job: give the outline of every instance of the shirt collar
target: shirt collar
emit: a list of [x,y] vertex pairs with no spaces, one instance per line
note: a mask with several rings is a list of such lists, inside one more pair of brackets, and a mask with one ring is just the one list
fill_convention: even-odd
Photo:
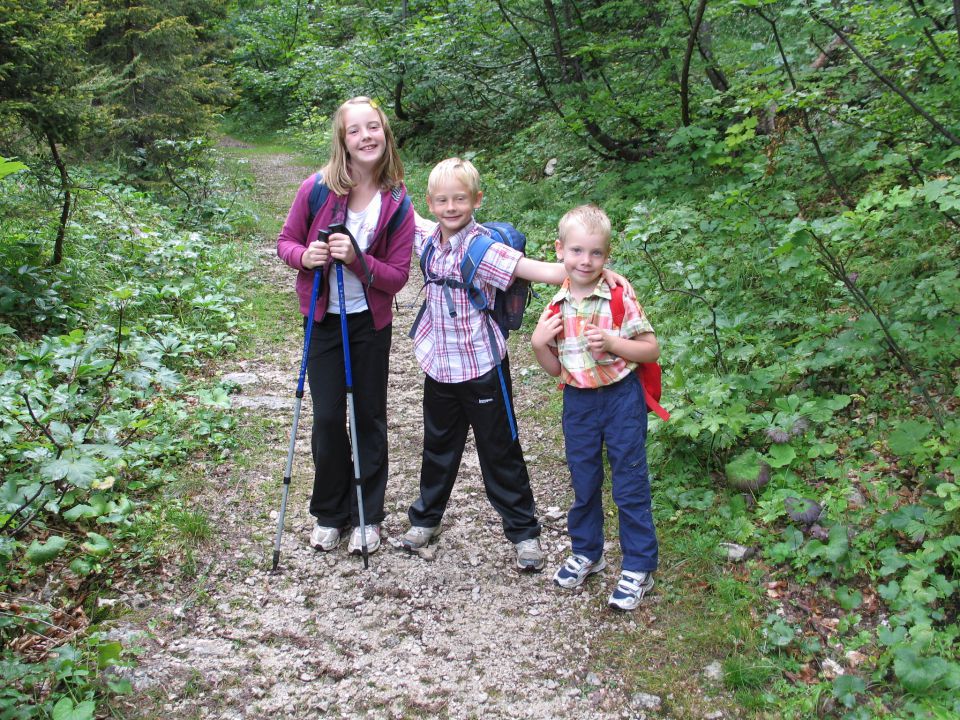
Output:
[[[601,276],[593,290],[583,300],[593,297],[602,298],[608,300],[612,299],[610,288]],[[552,303],[559,303],[564,301],[575,302],[570,290],[570,282],[568,277],[564,281],[560,289],[553,298]]]
[[[471,218],[467,225],[450,238],[449,240],[452,251],[456,252],[462,244],[464,244],[471,236],[479,231],[479,226],[474,217]],[[432,241],[438,249],[441,247],[441,240],[442,236],[440,227],[438,223],[432,236]]]

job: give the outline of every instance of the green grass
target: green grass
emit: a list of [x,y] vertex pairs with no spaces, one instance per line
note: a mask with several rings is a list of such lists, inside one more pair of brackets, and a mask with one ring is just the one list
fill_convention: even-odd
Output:
[[285,342],[291,329],[289,323],[278,321],[290,315],[291,311],[290,304],[295,301],[292,294],[285,295],[273,292],[264,292],[264,286],[259,283],[251,283],[244,292],[252,326],[251,331],[242,339],[239,350],[243,355],[258,347],[279,345]]
[[208,515],[201,510],[173,508],[167,513],[167,519],[171,524],[176,535],[185,546],[196,546],[210,538],[212,534],[212,530]]
[[[700,717],[709,710],[737,706],[720,685],[710,692],[703,691],[710,683],[703,674],[706,665],[719,661],[746,668],[753,651],[755,633],[750,613],[753,592],[744,577],[730,575],[731,569],[718,566],[714,559],[712,540],[706,537],[661,526],[658,530],[661,553],[660,569],[656,575],[658,583],[651,600],[632,614],[636,628],[627,623],[599,639],[597,650],[597,667],[613,667],[622,672],[630,687],[664,697],[664,707],[673,717]],[[754,673],[750,679],[757,682],[760,674]]]
[[243,145],[230,145],[222,149],[230,154],[245,157],[279,154],[294,155],[297,163],[313,164],[322,161],[317,154],[283,138],[274,132],[261,133],[251,132],[239,126],[223,125],[219,136],[213,139],[229,138]]

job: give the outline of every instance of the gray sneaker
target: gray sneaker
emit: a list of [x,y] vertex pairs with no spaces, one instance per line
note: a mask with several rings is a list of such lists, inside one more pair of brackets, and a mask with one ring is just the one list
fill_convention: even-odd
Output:
[[545,566],[545,557],[541,549],[538,538],[530,538],[514,544],[517,554],[516,568],[522,572],[539,572],[543,570]]
[[315,525],[310,537],[310,545],[315,549],[320,551],[327,552],[334,550],[341,543],[341,534],[338,528]]
[[415,526],[411,526],[401,539],[401,545],[405,550],[413,551],[421,549],[425,547],[436,537],[440,534],[440,530],[439,526],[429,527]]
[[[368,554],[372,554],[378,550],[381,544],[380,537],[380,526],[377,524],[366,525],[366,532],[365,532]],[[348,552],[353,555],[362,555],[362,540],[360,527],[355,527],[352,532],[348,547]]]

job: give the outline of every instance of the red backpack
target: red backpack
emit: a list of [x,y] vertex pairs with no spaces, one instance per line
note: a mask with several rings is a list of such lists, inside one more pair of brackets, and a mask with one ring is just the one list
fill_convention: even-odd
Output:
[[[662,391],[662,372],[659,363],[655,362],[639,363],[635,371],[642,387],[648,412],[652,412],[665,421],[669,420],[670,415],[659,403]],[[614,328],[620,328],[624,317],[623,286],[613,286],[611,290],[611,298],[610,305]],[[551,303],[550,308],[551,314],[559,313],[559,307],[557,303]]]

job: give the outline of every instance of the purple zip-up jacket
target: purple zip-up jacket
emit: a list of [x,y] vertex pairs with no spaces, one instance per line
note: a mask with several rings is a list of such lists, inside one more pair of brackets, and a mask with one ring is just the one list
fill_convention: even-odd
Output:
[[[388,238],[387,225],[398,210],[406,191],[402,185],[392,191],[381,191],[381,211],[371,243],[363,254],[373,279],[368,286],[359,259],[347,266],[364,283],[367,302],[376,329],[380,330],[393,322],[392,301],[408,280],[414,234],[414,209],[410,205],[406,216]],[[348,197],[336,195],[332,192],[308,228],[309,196],[315,182],[312,175],[301,184],[277,240],[277,254],[285,263],[298,270],[296,286],[301,314],[308,317],[314,270],[303,269],[302,257],[309,243],[317,239],[319,231],[328,227],[336,220],[345,220]],[[325,275],[315,311],[315,321],[322,321],[328,306],[332,282],[329,276],[333,262],[329,262],[321,269]]]

